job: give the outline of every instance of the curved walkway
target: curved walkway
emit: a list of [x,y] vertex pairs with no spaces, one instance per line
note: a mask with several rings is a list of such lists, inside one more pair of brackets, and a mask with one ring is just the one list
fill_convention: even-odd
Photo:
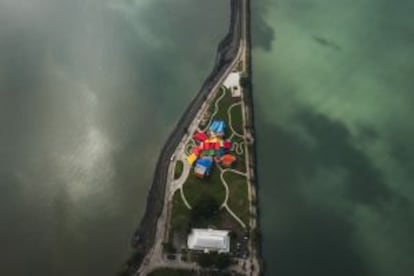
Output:
[[221,172],[220,173],[220,177],[221,181],[224,186],[226,190],[226,196],[224,201],[222,205],[221,204],[221,208],[225,208],[234,219],[244,228],[246,228],[246,226],[244,222],[231,210],[227,203],[228,201],[229,195],[230,193],[228,185],[224,178],[224,173],[228,171],[230,171],[241,175],[245,175],[245,174],[233,169],[224,169],[224,170],[220,168]]
[[[225,208],[232,217],[244,228],[246,228],[246,226],[244,222],[233,212],[227,204],[230,192],[228,185],[224,178],[224,173],[228,172],[232,172],[243,176],[246,176],[246,174],[242,172],[238,171],[234,169],[223,169],[219,166],[217,164],[217,167],[220,171],[220,180],[226,191],[224,200],[220,207],[221,208]],[[177,186],[175,190],[179,189],[181,197],[184,203],[189,210],[193,209],[192,208],[185,196],[183,186],[184,182],[182,182],[178,188]],[[186,176],[184,180],[188,178]]]
[[237,155],[243,155],[244,153],[244,146],[245,142],[233,142],[232,151],[236,152]]
[[185,153],[178,158],[176,162],[179,161],[183,162],[183,171],[181,175],[178,179],[176,179],[171,182],[169,199],[170,198],[171,199],[174,195],[177,190],[180,190],[181,197],[184,203],[188,209],[192,209],[190,205],[186,199],[183,192],[183,188],[182,188],[190,173],[191,167],[185,159],[186,159],[186,157]]
[[228,122],[229,126],[230,130],[231,128],[232,134],[232,135],[239,136],[237,137],[244,138],[244,136],[243,135],[238,133],[238,132],[234,130],[232,123],[232,117],[231,112],[232,108],[236,106],[241,105],[241,101],[236,103],[235,103],[230,106],[227,111],[229,123]]
[[223,170],[223,173],[228,172],[232,172],[240,175],[246,177],[247,175],[247,174],[234,169],[229,169],[231,168]]
[[194,139],[191,138],[189,141],[189,143],[185,145],[184,153],[188,156],[189,155],[190,155],[193,148],[196,144],[194,140]]
[[179,189],[180,191],[181,197],[184,203],[189,210],[193,209],[192,208],[191,206],[186,199],[186,198],[184,194],[183,187],[182,185]]
[[224,89],[221,85],[220,90],[222,94],[217,99],[214,104],[214,111],[211,115],[209,120],[204,129],[201,129],[201,131],[206,132],[204,131],[208,131],[207,130],[215,116],[218,113],[219,109],[219,105],[218,107],[219,102],[223,99],[226,93],[225,89]]
[[246,226],[244,222],[235,214],[234,213],[228,206],[227,203],[224,207],[235,220],[245,229],[246,229]]
[[[217,164],[217,167],[220,171],[220,179],[226,191],[224,200],[220,207],[226,209],[229,214],[244,228],[246,228],[246,224],[231,210],[227,203],[229,198],[230,192],[227,182],[224,178],[224,174],[227,172],[232,172],[243,176],[247,176],[247,174],[234,169],[224,169]],[[219,104],[226,94],[226,91],[221,85],[219,93],[221,94],[214,103],[214,111],[211,115],[209,120],[204,129],[198,128],[200,130],[205,132],[218,112],[219,110]],[[227,110],[228,120],[229,129],[231,133],[230,138],[231,139],[235,136],[240,138],[244,138],[244,136],[233,129],[232,120],[231,110],[235,107],[243,103],[240,101],[229,106]],[[184,203],[189,210],[193,209],[185,197],[183,186],[186,179],[189,173],[189,169],[186,173],[185,177],[181,177],[178,185],[174,185],[175,187],[175,191],[179,189],[181,197]],[[245,142],[234,142],[231,150],[235,152],[238,155],[244,155],[244,146]],[[189,143],[185,145],[184,151],[184,155],[190,155],[192,148],[196,144],[194,140],[190,137]],[[186,162],[186,168],[189,164]],[[182,178],[185,180],[180,180]]]

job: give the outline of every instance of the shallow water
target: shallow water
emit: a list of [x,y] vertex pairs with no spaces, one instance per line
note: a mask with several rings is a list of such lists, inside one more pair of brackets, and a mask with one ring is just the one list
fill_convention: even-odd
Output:
[[264,256],[267,262],[267,275],[348,275],[404,276],[414,274],[414,244],[412,237],[414,226],[414,187],[412,183],[414,168],[414,128],[411,119],[414,115],[414,60],[413,56],[414,38],[413,1],[376,1],[378,0],[344,1],[267,0],[254,3],[253,20],[253,35],[254,39],[253,66],[258,148],[260,193]]

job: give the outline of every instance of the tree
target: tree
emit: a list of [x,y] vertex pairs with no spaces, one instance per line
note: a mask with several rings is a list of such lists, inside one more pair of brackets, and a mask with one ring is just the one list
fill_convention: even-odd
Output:
[[231,261],[230,257],[226,254],[218,254],[215,261],[215,265],[218,269],[222,270],[225,269],[230,266],[231,262]]
[[163,244],[162,242],[163,248],[164,249],[166,253],[171,254],[175,254],[177,250],[176,249],[171,242],[164,242]]
[[198,224],[203,221],[206,220],[210,219],[216,216],[219,212],[220,205],[216,199],[210,196],[206,196],[196,203],[191,210],[191,221],[196,224]]
[[250,87],[250,78],[248,77],[242,76],[244,77],[241,77],[240,81],[240,85],[244,88],[246,88]]
[[197,261],[200,266],[204,268],[208,267],[212,267],[214,264],[214,253],[205,253],[198,256]]
[[213,252],[209,253],[204,253],[200,255],[199,256],[197,260],[198,264],[202,267],[204,268],[211,267],[215,267],[221,270],[222,270],[228,267],[231,263],[231,258],[226,254],[219,254],[216,252]]
[[172,222],[171,226],[175,232],[185,233],[189,231],[190,229],[190,224],[189,217],[185,214],[179,214],[181,215],[177,215]]

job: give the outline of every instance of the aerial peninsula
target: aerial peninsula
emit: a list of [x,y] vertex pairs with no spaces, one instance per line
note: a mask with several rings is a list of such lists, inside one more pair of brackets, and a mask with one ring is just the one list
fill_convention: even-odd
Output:
[[263,269],[260,253],[260,233],[258,218],[257,184],[251,73],[250,0],[230,0],[231,8],[229,32],[218,46],[216,61],[214,68],[176,126],[163,148],[157,163],[154,178],[147,200],[146,212],[132,240],[135,252],[129,261],[125,275],[150,275],[154,276],[171,275],[262,275]]

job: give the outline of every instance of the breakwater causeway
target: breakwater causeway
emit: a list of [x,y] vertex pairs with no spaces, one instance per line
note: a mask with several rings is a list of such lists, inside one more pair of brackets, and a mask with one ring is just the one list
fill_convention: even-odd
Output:
[[[237,56],[242,36],[242,19],[241,10],[242,1],[236,0],[230,0],[231,7],[230,24],[228,32],[221,42],[218,45],[215,64],[211,72],[204,82],[200,90],[190,103],[167,140],[161,151],[156,164],[153,181],[148,194],[145,212],[131,241],[131,245],[137,252],[136,256],[133,263],[131,269],[136,269],[140,266],[143,259],[154,245],[157,221],[162,212],[164,198],[170,159],[197,113],[201,107],[214,86],[216,85],[220,78],[229,68],[234,60]],[[247,123],[253,135],[253,106],[251,81],[248,81],[246,97],[246,104],[249,108],[248,109]],[[252,154],[251,167],[255,172],[255,157],[254,138],[249,150]],[[250,28],[248,31],[247,45],[250,50]],[[251,76],[250,55],[249,49],[248,60],[250,77]],[[250,7],[247,12],[250,17]],[[248,26],[250,27],[250,22],[248,22]]]

